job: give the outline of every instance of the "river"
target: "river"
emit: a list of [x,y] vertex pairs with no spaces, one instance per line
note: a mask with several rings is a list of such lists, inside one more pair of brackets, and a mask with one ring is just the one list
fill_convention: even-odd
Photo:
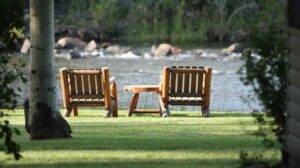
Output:
[[[115,77],[118,89],[119,109],[128,109],[129,103],[130,103],[131,93],[123,90],[124,85],[151,84],[159,84],[159,77],[162,73],[163,67],[171,65],[209,66],[213,68],[211,91],[211,111],[242,112],[250,112],[254,110],[260,110],[261,107],[257,101],[248,101],[248,95],[251,94],[251,88],[242,84],[240,80],[240,76],[236,73],[243,63],[243,62],[240,58],[240,54],[234,54],[227,56],[220,56],[220,49],[206,49],[202,55],[203,56],[195,56],[195,53],[191,51],[185,51],[178,55],[164,58],[157,58],[148,56],[147,53],[140,57],[131,54],[127,54],[116,56],[103,55],[96,57],[81,59],[73,59],[69,60],[64,58],[56,58],[57,73],[60,67],[75,68],[94,68],[109,67],[110,72],[110,76]],[[158,107],[158,97],[153,93],[143,93],[140,97],[139,107],[155,108]],[[177,107],[171,107],[171,110],[186,110],[199,111],[200,107],[175,106]],[[60,105],[62,103],[62,97],[59,76],[58,76],[57,85]],[[25,98],[29,91],[27,88],[21,98]]]

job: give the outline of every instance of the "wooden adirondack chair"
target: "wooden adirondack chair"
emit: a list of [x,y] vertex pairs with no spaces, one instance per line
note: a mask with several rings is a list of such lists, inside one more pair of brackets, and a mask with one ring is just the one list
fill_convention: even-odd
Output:
[[117,93],[117,88],[115,82],[109,83],[109,69],[105,67],[101,69],[72,69],[62,68],[60,69],[61,85],[65,111],[65,116],[70,116],[71,111],[73,116],[78,116],[78,106],[86,106],[90,107],[101,106],[105,106],[106,112],[103,117],[109,117],[113,114],[113,118],[118,116]]
[[209,106],[210,104],[210,92],[212,69],[210,68],[201,67],[191,66],[193,67],[187,66],[173,66],[171,67],[165,67],[163,73],[162,80],[160,85],[161,91],[160,104],[162,111],[163,118],[164,117],[170,116],[170,112],[168,106],[171,105],[196,106],[201,106],[202,114],[203,117],[208,117],[210,114]]

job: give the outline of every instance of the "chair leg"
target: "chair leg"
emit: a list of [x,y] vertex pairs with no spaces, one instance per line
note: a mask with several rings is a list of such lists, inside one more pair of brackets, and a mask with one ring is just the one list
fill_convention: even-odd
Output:
[[202,115],[202,117],[210,117],[210,111],[209,107],[201,107]]
[[115,106],[112,114],[113,117],[118,117],[118,105],[117,90],[117,86],[115,82],[112,82],[110,85],[111,95],[111,99],[115,101],[115,105],[113,106]]
[[170,112],[168,106],[168,104],[163,101],[161,97],[159,97],[160,106],[161,112],[161,116],[165,118],[165,117],[169,117],[170,116]]
[[109,118],[111,115],[111,111],[106,109],[104,114],[104,118]]
[[109,109],[106,110],[104,116],[104,118],[108,118],[112,116],[110,115],[113,115],[114,112],[116,107],[116,101],[115,100],[111,100],[111,107],[110,105]]
[[116,99],[115,101],[115,105],[113,113],[113,117],[118,117],[118,104]]
[[77,106],[73,106],[72,111],[72,116],[75,116],[73,117],[78,116],[78,107]]
[[68,107],[70,108],[66,108],[64,112],[64,116],[66,117],[70,117],[72,110],[72,108]]

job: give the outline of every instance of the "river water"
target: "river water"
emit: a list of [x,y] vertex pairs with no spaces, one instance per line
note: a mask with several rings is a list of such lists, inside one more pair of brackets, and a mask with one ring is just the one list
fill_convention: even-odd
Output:
[[[196,56],[194,52],[190,51],[185,51],[178,55],[165,58],[160,58],[150,57],[146,52],[140,57],[130,53],[117,56],[107,55],[102,55],[97,57],[81,59],[75,59],[69,60],[62,58],[56,59],[58,69],[62,67],[73,68],[94,68],[109,67],[111,76],[115,77],[118,89],[119,105],[120,109],[127,109],[130,103],[131,93],[123,90],[125,84],[126,85],[159,84],[159,76],[162,74],[163,66],[178,65],[203,66],[210,66],[213,70],[211,92],[211,111],[229,111],[248,112],[261,109],[258,103],[254,101],[247,101],[247,97],[252,89],[242,84],[237,73],[243,62],[240,58],[240,54],[234,54],[225,57],[220,55],[220,49],[208,49],[200,56]],[[139,107],[144,108],[156,108],[158,105],[158,99],[156,93],[142,93],[139,102]],[[175,106],[177,107],[171,107],[171,110],[199,110],[199,107]],[[59,95],[59,101],[62,102],[61,89],[58,81]]]
[[[257,101],[248,101],[248,95],[251,94],[251,88],[242,84],[240,80],[240,76],[236,73],[243,63],[243,62],[240,58],[240,54],[234,54],[227,56],[220,56],[220,49],[206,49],[201,56],[197,56],[192,50],[188,50],[181,53],[181,54],[170,57],[160,58],[151,57],[146,51],[141,56],[137,56],[131,53],[116,56],[110,55],[106,55],[102,53],[96,57],[69,60],[64,58],[56,58],[57,73],[59,72],[59,68],[65,67],[70,68],[94,68],[109,67],[110,75],[114,77],[118,88],[119,109],[128,109],[131,97],[131,93],[123,90],[124,85],[141,85],[158,84],[160,79],[159,76],[162,74],[163,66],[179,65],[202,66],[208,66],[213,68],[211,91],[211,105],[210,107],[212,111],[243,112],[250,112],[254,110],[260,110],[261,107]],[[158,107],[158,96],[154,93],[141,93],[139,101],[139,108],[154,108]],[[201,107],[178,106],[173,107],[169,107],[173,110],[184,110],[199,111]],[[60,83],[58,73],[57,74],[57,83],[59,104],[62,105],[62,97]],[[29,86],[26,86],[24,91],[21,95],[20,104],[29,94]]]

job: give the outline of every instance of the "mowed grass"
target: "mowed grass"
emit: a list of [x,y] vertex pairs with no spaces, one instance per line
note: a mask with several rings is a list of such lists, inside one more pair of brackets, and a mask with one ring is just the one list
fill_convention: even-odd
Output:
[[[6,155],[0,152],[0,166],[6,167],[35,168],[62,168],[85,167],[89,168],[108,167],[112,168],[169,167],[201,167],[205,168],[228,167],[239,167],[240,162],[239,157],[240,150],[253,151],[259,151],[263,146],[260,139],[256,138],[253,133],[257,128],[252,117],[249,113],[230,113],[218,112],[212,113],[212,117],[208,118],[200,118],[198,112],[172,112],[172,117],[168,118],[161,118],[157,115],[135,115],[129,118],[125,117],[126,111],[120,111],[120,116],[117,118],[102,118],[103,111],[84,109],[86,110],[79,109],[79,116],[66,118],[73,129],[72,138],[68,139],[61,139],[37,141],[30,141],[28,135],[24,129],[24,118],[22,110],[18,110],[10,115],[9,119],[12,125],[20,129],[22,134],[13,138],[21,145],[23,158],[19,161],[14,161],[11,155]],[[267,155],[271,159],[279,159],[279,150],[275,157],[270,154],[275,151],[270,151]]]

